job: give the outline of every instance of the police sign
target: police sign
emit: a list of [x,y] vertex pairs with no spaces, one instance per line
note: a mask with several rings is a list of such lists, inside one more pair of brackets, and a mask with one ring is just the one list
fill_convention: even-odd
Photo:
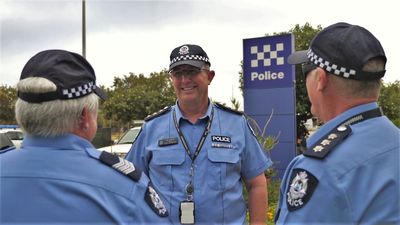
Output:
[[268,118],[273,115],[268,125],[266,135],[279,136],[278,144],[274,148],[271,155],[272,161],[279,161],[279,164],[273,165],[277,170],[281,178],[287,166],[296,153],[296,130],[294,72],[294,66],[287,63],[287,58],[294,49],[294,39],[291,33],[286,35],[270,36],[248,39],[243,39],[243,68],[244,90],[244,109],[245,113],[255,120],[261,129],[264,127]]
[[286,63],[285,59],[292,53],[292,45],[293,39],[292,35],[278,35],[280,36],[260,37],[261,38],[244,39],[243,50],[244,57],[243,62],[244,73],[243,74],[245,88],[288,87],[294,86],[291,72],[292,66]]

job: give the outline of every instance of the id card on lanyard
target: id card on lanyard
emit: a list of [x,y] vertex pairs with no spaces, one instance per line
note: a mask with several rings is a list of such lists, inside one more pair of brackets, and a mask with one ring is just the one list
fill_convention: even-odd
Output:
[[186,196],[187,196],[186,200],[180,203],[180,216],[181,224],[194,224],[195,219],[195,215],[194,211],[195,207],[193,200],[194,186],[193,187],[194,171],[194,164],[195,160],[200,152],[208,134],[210,131],[213,118],[214,114],[214,109],[212,108],[211,114],[210,118],[207,123],[201,138],[194,153],[193,158],[188,144],[180,128],[176,117],[176,113],[174,108],[173,116],[175,127],[182,142],[184,148],[187,154],[191,160],[191,166],[189,174],[190,178],[190,182],[186,185],[185,192]]

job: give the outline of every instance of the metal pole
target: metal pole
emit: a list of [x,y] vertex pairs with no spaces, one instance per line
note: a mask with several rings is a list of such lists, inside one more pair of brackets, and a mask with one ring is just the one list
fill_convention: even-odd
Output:
[[85,59],[86,57],[86,12],[85,14],[86,8],[86,1],[84,0],[82,0],[82,55]]

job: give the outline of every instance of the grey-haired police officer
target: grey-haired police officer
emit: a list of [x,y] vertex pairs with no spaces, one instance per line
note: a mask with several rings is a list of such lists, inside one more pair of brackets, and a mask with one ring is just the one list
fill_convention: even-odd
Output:
[[90,142],[96,133],[98,104],[99,98],[105,99],[106,95],[97,85],[94,71],[88,62],[78,54],[62,50],[46,50],[35,55],[28,61],[23,70],[18,85],[18,99],[16,103],[16,119],[26,134],[20,150],[8,151],[0,155],[0,197],[1,201],[0,214],[0,224],[7,224],[169,224],[168,213],[160,197],[149,181],[148,177],[128,161],[95,149]]
[[276,220],[277,224],[400,224],[400,198],[399,171],[400,131],[388,118],[383,115],[377,103],[380,86],[380,79],[385,73],[386,56],[380,43],[369,31],[362,27],[345,23],[336,23],[324,29],[312,40],[309,50],[293,53],[288,60],[290,64],[303,64],[303,72],[305,76],[308,95],[312,105],[311,113],[325,123],[307,141],[307,150],[292,161],[288,167],[281,186],[279,205]]
[[175,48],[170,55],[170,71],[173,84],[178,100],[174,106],[168,107],[156,114],[147,118],[139,135],[126,158],[142,169],[153,181],[154,186],[165,196],[167,208],[170,214],[170,218],[174,224],[246,224],[246,206],[243,200],[241,178],[245,181],[249,194],[249,203],[250,219],[253,224],[260,223],[265,223],[266,207],[266,180],[263,172],[273,163],[265,155],[262,148],[251,131],[243,114],[211,102],[208,97],[208,86],[212,81],[215,74],[210,68],[210,62],[208,56],[200,46],[187,44]]

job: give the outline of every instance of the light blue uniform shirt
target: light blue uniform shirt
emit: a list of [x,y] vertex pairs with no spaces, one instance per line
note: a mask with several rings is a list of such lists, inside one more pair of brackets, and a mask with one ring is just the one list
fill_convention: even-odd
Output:
[[24,140],[21,149],[6,152],[0,155],[0,199],[1,203],[0,210],[0,224],[131,224],[169,224],[168,217],[159,217],[144,200],[149,181],[148,177],[142,173],[141,179],[136,182],[114,169],[89,156],[88,152],[99,152],[86,140],[74,135],[70,134],[54,138],[41,138],[27,135]]
[[[193,154],[202,135],[213,108],[214,116],[210,131],[200,152],[195,160],[194,175],[194,189],[193,200],[195,204],[195,224],[246,224],[246,206],[242,196],[242,178],[246,180],[251,179],[263,173],[273,163],[266,155],[249,128],[245,117],[214,105],[210,103],[206,115],[193,124],[183,117],[177,105],[173,106],[172,109],[148,121],[142,126],[142,130],[126,158],[142,169],[147,173],[157,189],[166,199],[165,203],[170,215],[170,218],[174,224],[180,224],[179,209],[180,202],[187,199],[185,188],[190,181],[190,170],[192,161],[186,153],[174,124],[173,115],[174,109],[180,127]],[[169,145],[159,145],[159,140],[176,140],[176,142]]]
[[[352,131],[349,136],[333,148],[329,154],[323,159],[317,159],[304,156],[297,156],[288,167],[281,186],[277,224],[380,224],[400,224],[400,185],[399,181],[400,175],[399,171],[400,134],[399,129],[390,122],[387,117],[383,116],[365,120],[349,126]],[[377,103],[369,103],[352,108],[325,124],[307,140],[307,147],[312,146],[325,136],[333,129],[346,119],[361,113],[378,107]],[[296,185],[291,178],[293,170],[307,170],[308,180],[303,179],[304,198],[309,195],[309,200],[302,207],[292,211],[288,211],[288,194],[291,184],[294,189]],[[311,174],[319,181],[313,188],[310,184]]]

